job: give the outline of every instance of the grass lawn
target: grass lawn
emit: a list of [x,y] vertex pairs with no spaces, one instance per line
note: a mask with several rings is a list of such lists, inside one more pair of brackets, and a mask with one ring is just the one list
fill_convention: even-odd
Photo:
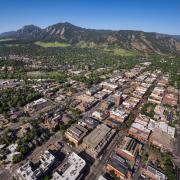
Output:
[[7,38],[5,39],[0,39],[0,42],[13,41],[15,39]]
[[47,76],[45,72],[37,71],[30,71],[32,72],[27,72],[27,76],[31,78],[47,78]]
[[35,42],[35,44],[45,48],[50,47],[67,47],[72,46],[70,44],[61,42],[47,42],[37,41],[39,42]]
[[156,106],[156,105],[151,103],[148,103],[144,104],[141,110],[141,113],[147,115],[145,116],[150,116],[148,117],[153,118],[155,113],[154,110]]
[[125,56],[134,56],[138,55],[138,52],[134,51],[130,51],[123,49],[119,48],[115,48],[114,51],[115,56],[116,55]]
[[111,49],[106,48],[103,50],[107,51],[111,51],[111,52],[115,54],[113,55],[124,56],[136,56],[140,54],[139,52],[135,51],[131,51],[124,49],[116,47],[114,48],[109,48]]

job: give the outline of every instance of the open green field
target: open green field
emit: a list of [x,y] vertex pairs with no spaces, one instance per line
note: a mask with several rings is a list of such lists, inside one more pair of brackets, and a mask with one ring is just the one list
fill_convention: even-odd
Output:
[[47,78],[47,74],[43,72],[39,71],[30,71],[32,72],[27,72],[27,77],[34,78]]
[[72,46],[70,44],[61,42],[47,42],[37,41],[39,42],[35,42],[35,44],[40,46],[43,47],[47,48],[48,47],[67,47]]
[[130,51],[123,49],[119,48],[115,48],[114,51],[115,56],[116,55],[125,56],[134,56],[138,55],[138,52],[134,51]]
[[123,56],[136,56],[140,54],[139,52],[135,51],[131,51],[120,48],[113,48],[107,49],[107,48],[103,50],[108,51],[114,52],[113,53],[114,55]]
[[15,39],[7,38],[5,39],[0,39],[0,42],[13,41]]

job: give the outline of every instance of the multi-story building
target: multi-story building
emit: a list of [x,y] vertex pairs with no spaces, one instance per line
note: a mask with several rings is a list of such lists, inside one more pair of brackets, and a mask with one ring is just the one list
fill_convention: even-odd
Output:
[[34,101],[30,103],[25,106],[25,111],[30,112],[38,111],[42,109],[48,105],[48,101],[46,99],[42,98],[39,99]]
[[84,161],[80,156],[79,157],[76,153],[72,152],[67,159],[56,172],[53,173],[52,180],[74,180],[78,179],[78,178],[81,174],[86,165],[85,159]]
[[37,168],[33,162],[29,161],[23,165],[18,169],[17,170],[16,177],[17,175],[18,179],[23,180],[35,180],[40,179],[41,176],[46,173],[55,162],[55,158],[54,155],[53,155],[47,150],[46,150],[43,155],[40,156],[40,160],[39,161],[40,164]]
[[83,139],[86,135],[88,131],[87,129],[80,125],[76,124],[74,126],[73,124],[70,128],[69,127],[65,133],[66,139],[67,137],[69,141],[72,142],[77,146],[81,143]]
[[138,155],[140,155],[143,145],[140,142],[133,138],[126,136],[125,136],[120,146],[116,149],[116,153],[128,161],[131,165],[135,165],[134,164]]
[[116,176],[123,180],[127,180],[127,179],[131,178],[132,174],[133,173],[129,170],[129,166],[126,160],[114,152],[111,155],[110,159],[108,161],[106,166],[106,170],[109,172],[113,172]]
[[151,131],[152,130],[150,130],[146,127],[141,124],[137,123],[132,123],[131,127],[129,129],[128,134],[134,138],[144,143],[145,142],[147,141],[150,135]]
[[107,145],[111,140],[114,136],[116,131],[115,130],[108,127],[104,124],[100,124],[89,134],[83,139],[82,147],[83,145],[83,147],[86,151],[89,154],[94,158],[100,155]]
[[126,110],[125,112],[125,109],[121,108],[115,108],[117,109],[112,109],[110,112],[110,117],[116,121],[120,122],[121,123],[122,123],[128,118],[129,114]]

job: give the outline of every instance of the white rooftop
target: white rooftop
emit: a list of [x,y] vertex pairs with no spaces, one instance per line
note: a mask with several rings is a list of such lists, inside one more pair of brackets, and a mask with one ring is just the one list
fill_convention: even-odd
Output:
[[32,103],[37,104],[45,103],[47,100],[43,98],[39,98],[41,99],[36,100]]
[[86,163],[84,160],[75,153],[73,152],[68,158],[67,163],[71,164],[70,165],[61,176],[58,172],[54,172],[52,180],[76,180],[76,179],[79,175],[82,169],[85,167]]

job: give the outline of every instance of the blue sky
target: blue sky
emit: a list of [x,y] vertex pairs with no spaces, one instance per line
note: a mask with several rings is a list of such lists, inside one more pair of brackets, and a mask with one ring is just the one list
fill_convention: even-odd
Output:
[[151,32],[157,32],[173,34],[180,34],[180,0],[0,0],[0,32],[3,32],[12,30],[16,30],[20,28],[25,25],[34,24],[44,28],[48,26],[59,22],[63,22],[67,21],[71,23],[79,26],[88,28],[105,29],[113,29],[118,30],[122,29],[137,30],[141,30]]

